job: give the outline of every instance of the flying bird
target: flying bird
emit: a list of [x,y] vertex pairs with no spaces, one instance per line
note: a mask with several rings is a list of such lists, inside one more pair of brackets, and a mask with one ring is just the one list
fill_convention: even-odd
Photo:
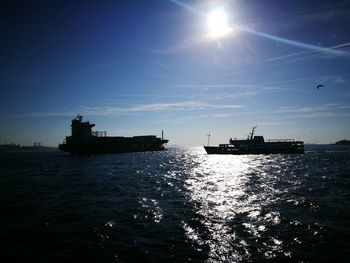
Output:
[[319,89],[319,88],[325,86],[321,84],[319,84],[319,86],[318,84],[316,88]]

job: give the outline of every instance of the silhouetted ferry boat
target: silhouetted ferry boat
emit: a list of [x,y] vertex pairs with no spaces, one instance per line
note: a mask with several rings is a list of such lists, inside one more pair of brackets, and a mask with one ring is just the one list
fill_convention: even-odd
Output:
[[92,124],[88,121],[83,122],[83,117],[79,115],[71,121],[71,136],[67,136],[62,144],[58,144],[60,150],[74,154],[100,154],[123,153],[133,152],[156,151],[165,150],[165,145],[169,141],[163,138],[163,131],[161,139],[153,135],[126,137],[113,137],[107,136],[107,132],[92,131],[92,127],[96,124]]
[[229,144],[221,144],[218,146],[203,146],[208,154],[264,154],[287,154],[291,153],[300,154],[304,153],[304,141],[296,141],[293,139],[279,139],[269,140],[265,141],[263,136],[254,136],[254,132],[256,127],[254,127],[246,140],[229,139]]

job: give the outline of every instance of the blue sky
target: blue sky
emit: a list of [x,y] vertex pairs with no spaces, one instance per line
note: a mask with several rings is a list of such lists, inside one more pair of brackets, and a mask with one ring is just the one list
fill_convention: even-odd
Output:
[[[162,128],[171,144],[186,145],[203,145],[207,141],[206,134],[211,131],[211,144],[226,143],[230,137],[245,138],[252,126],[258,125],[257,133],[269,138],[296,138],[311,143],[331,143],[344,138],[350,139],[350,35],[348,27],[350,20],[350,1],[307,1],[303,0],[287,1],[272,0],[198,1],[169,1],[165,0],[143,1],[105,1],[9,1],[0,5],[0,23],[2,38],[0,53],[0,118],[1,122],[0,143],[14,142],[29,145],[35,142],[56,146],[70,131],[70,120],[79,113],[95,124],[97,130],[106,130],[109,135],[121,135],[126,136],[148,134],[160,135]],[[230,33],[218,38],[208,36],[208,14],[218,8],[225,10]],[[317,90],[318,83],[325,85]]]

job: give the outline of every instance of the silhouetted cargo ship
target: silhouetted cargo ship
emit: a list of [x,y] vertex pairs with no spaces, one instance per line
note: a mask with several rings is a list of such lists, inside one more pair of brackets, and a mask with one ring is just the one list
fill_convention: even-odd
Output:
[[126,137],[113,137],[107,136],[106,132],[92,131],[92,127],[96,124],[92,124],[88,121],[84,121],[82,116],[79,115],[71,121],[71,136],[67,136],[62,144],[58,144],[60,150],[74,154],[101,154],[124,153],[133,152],[156,151],[165,150],[165,145],[169,141],[163,138],[163,131],[161,139],[153,135]]
[[256,127],[254,127],[246,140],[229,139],[229,144],[221,144],[218,146],[203,146],[208,154],[264,154],[287,154],[291,153],[300,154],[304,153],[304,141],[296,141],[293,139],[279,139],[269,140],[265,141],[263,136],[254,136],[254,132]]

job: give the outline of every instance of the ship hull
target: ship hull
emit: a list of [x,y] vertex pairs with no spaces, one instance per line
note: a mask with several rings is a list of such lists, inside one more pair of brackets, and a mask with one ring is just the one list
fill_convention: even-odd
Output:
[[150,140],[152,141],[143,140],[141,141],[136,139],[130,138],[121,138],[115,139],[106,137],[104,138],[81,142],[73,142],[60,144],[59,147],[60,150],[74,154],[86,155],[87,154],[107,154],[128,153],[137,152],[156,151],[160,151],[165,150],[165,145],[169,140]]
[[298,145],[299,146],[293,145],[282,145],[284,146],[276,145],[261,145],[257,146],[250,147],[236,148],[232,147],[210,146],[204,146],[204,148],[208,154],[229,154],[234,155],[255,154],[303,154],[304,152],[304,146]]

